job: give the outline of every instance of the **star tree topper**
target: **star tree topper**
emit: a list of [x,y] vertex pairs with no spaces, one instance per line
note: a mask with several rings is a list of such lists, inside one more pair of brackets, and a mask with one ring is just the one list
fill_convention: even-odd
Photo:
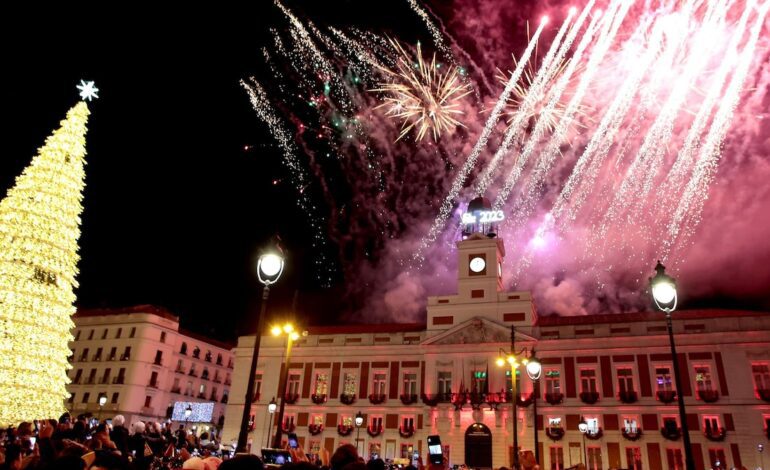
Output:
[[87,81],[81,80],[80,84],[75,87],[80,91],[80,97],[85,100],[90,101],[95,98],[99,98],[98,93],[99,89],[94,86],[94,81]]

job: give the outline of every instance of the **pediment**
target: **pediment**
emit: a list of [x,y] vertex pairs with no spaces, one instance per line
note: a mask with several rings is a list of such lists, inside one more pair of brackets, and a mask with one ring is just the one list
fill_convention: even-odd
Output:
[[[481,317],[474,317],[438,335],[428,338],[422,345],[470,344],[499,343],[510,343],[510,327]],[[535,340],[532,337],[516,331],[516,340],[526,342]]]

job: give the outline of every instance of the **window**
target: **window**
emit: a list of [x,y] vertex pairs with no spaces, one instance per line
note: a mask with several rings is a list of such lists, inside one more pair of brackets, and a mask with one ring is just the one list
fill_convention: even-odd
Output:
[[662,419],[663,423],[663,427],[667,432],[671,433],[678,432],[679,428],[678,422],[676,417],[670,416],[664,416]]
[[341,420],[341,425],[344,427],[353,427],[354,425],[354,421],[352,416],[343,416]]
[[346,395],[351,396],[356,394],[357,379],[357,375],[354,373],[345,373],[344,377],[343,388],[343,394]]
[[206,390],[206,385],[204,384],[200,384],[199,391],[199,395],[204,395]]
[[546,393],[551,394],[561,394],[560,383],[560,371],[555,369],[547,369],[545,372]]
[[97,370],[95,369],[91,369],[86,383],[91,384],[92,384],[95,382],[95,378]]
[[670,367],[666,366],[658,366],[655,368],[657,389],[659,391],[669,391],[673,390],[672,386],[672,382],[670,370]]
[[596,380],[596,371],[593,369],[580,369],[581,391],[584,392],[589,392],[593,393],[597,391]]
[[117,404],[119,399],[119,392],[115,392],[112,394],[111,403],[113,404]]
[[371,427],[374,431],[382,426],[382,419],[381,415],[376,417],[372,417],[371,420]]
[[617,370],[618,380],[618,389],[620,393],[626,393],[634,391],[633,378],[633,372],[631,368],[620,368]]
[[160,333],[160,341],[161,343],[165,343],[166,341],[166,332],[164,331]]
[[180,354],[185,355],[187,354],[187,350],[188,346],[187,346],[186,342],[183,342],[180,349]]
[[486,389],[487,375],[487,371],[474,371],[472,377],[472,386],[471,390],[475,393],[483,393]]
[[402,428],[403,430],[414,429],[414,418],[412,417],[404,417],[402,420]]
[[720,448],[709,448],[709,457],[712,469],[726,469],[726,458],[725,454],[724,449]]
[[145,397],[144,406],[145,407],[147,408],[151,407],[152,401],[152,396],[148,395]]
[[82,369],[77,369],[73,382],[76,384],[80,383],[81,378],[82,374]]
[[89,333],[88,340],[92,340],[94,335],[94,330],[90,330]]
[[549,417],[548,420],[548,427],[554,429],[563,427],[562,426],[562,421],[561,417]]
[[101,360],[102,352],[102,348],[100,347],[99,349],[98,347],[94,357],[94,361],[99,361]]
[[171,391],[173,393],[179,393],[180,391],[180,381],[179,377],[175,377],[173,383],[173,385]]
[[220,353],[217,354],[216,364],[218,365],[222,365],[222,354]]
[[192,381],[188,381],[186,385],[185,393],[183,393],[187,396],[192,396]]
[[642,462],[641,449],[638,447],[627,447],[626,450],[627,468],[630,470],[642,470]]
[[108,357],[108,361],[114,361],[116,358],[116,352],[117,348],[115,347],[111,347],[110,352]]
[[157,371],[153,371],[151,374],[151,377],[149,382],[149,386],[152,387],[157,387],[158,372]]
[[638,429],[637,417],[624,417],[623,420],[623,426],[627,433],[635,433]]
[[106,339],[108,334],[108,329],[104,329],[103,332],[101,340],[102,339]]
[[311,424],[318,426],[323,424],[323,415],[317,414],[316,414],[312,416],[311,420]]
[[386,395],[386,373],[382,372],[375,372],[373,376],[373,388],[372,390],[374,395]]
[[300,388],[300,375],[295,373],[290,373],[288,378],[287,389],[287,395],[298,395]]
[[87,361],[88,359],[89,348],[84,348],[81,354],[80,361]]
[[694,368],[695,370],[696,390],[701,391],[709,391],[713,390],[711,376],[710,371],[710,367],[706,365],[696,365]]
[[666,450],[667,462],[669,470],[680,470],[684,468],[683,461],[682,450],[678,448],[667,448]]
[[109,381],[110,376],[111,372],[111,368],[106,368],[103,375],[102,380],[101,378],[100,383],[105,384],[107,384]]
[[591,418],[585,417],[587,418],[584,418],[587,425],[588,432],[591,434],[595,434],[599,432],[599,423],[598,418]]
[[563,447],[559,446],[550,446],[550,454],[551,470],[564,470],[564,456]]
[[452,375],[451,371],[438,371],[438,393],[443,395],[447,395],[452,393]]
[[115,339],[119,339],[121,337],[122,333],[122,328],[118,328],[116,332],[116,334]]
[[217,388],[218,387],[214,386],[212,388],[210,400],[212,401],[216,401],[217,399]]
[[212,360],[212,354],[210,350],[207,350],[205,355],[204,360],[207,362],[211,362]]
[[587,468],[590,470],[602,470],[602,464],[601,447],[596,447],[590,446],[586,448],[587,452],[588,464]]
[[121,358],[121,360],[128,361],[126,360],[130,360],[131,347],[130,346],[126,346],[124,350],[124,352]]
[[770,367],[765,363],[756,363],[752,365],[752,373],[754,381],[755,389],[760,390],[770,390]]
[[75,341],[79,341],[80,339],[81,332],[80,330],[76,331],[75,340]]
[[417,374],[412,372],[406,372],[403,376],[403,394],[409,396],[413,395],[417,395]]
[[90,394],[89,392],[85,392],[83,395],[81,402],[82,403],[88,403],[89,397],[90,399]]
[[129,338],[134,338],[135,336],[136,331],[136,327],[132,327],[130,331]]
[[413,450],[414,452],[414,445],[410,443],[402,443],[400,449],[400,458],[404,459],[408,459],[411,461]]
[[200,356],[200,348],[197,346],[195,346],[193,350],[192,355],[195,358],[199,358]]
[[720,428],[719,418],[716,416],[704,416],[703,421],[704,426],[704,430],[707,434],[712,432],[716,433],[719,432]]
[[121,368],[119,369],[118,378],[117,376],[115,380],[112,381],[118,384],[123,384],[124,382],[126,369],[125,368]]
[[[261,395],[261,391],[263,378],[263,374],[258,372],[255,376],[254,390],[254,394],[257,400]],[[216,389],[215,387],[214,390]]]
[[322,373],[317,373],[315,379],[315,390],[314,395],[328,395],[328,373],[324,372]]

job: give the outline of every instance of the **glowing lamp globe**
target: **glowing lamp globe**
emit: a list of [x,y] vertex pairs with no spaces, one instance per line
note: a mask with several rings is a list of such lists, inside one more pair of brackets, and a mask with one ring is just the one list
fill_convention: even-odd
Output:
[[540,378],[542,371],[542,367],[540,362],[537,359],[533,358],[527,363],[526,368],[527,374],[531,380],[537,380]]
[[284,259],[280,256],[274,253],[268,253],[259,257],[257,269],[259,280],[262,284],[269,285],[275,283],[281,275],[284,265]]
[[541,24],[547,24],[549,20],[548,16],[543,16],[541,19]]
[[361,412],[358,412],[355,418],[355,426],[360,428],[363,424],[364,420],[364,418]]
[[191,416],[192,412],[193,411],[191,406],[189,404],[188,406],[184,412],[185,418],[187,419]]
[[271,334],[274,336],[280,336],[282,333],[282,328],[279,326],[273,326],[271,329]]
[[98,402],[100,407],[104,406],[105,405],[107,401],[107,397],[103,395],[99,397],[99,401]]
[[273,398],[268,405],[268,412],[272,414],[275,413],[275,412],[277,408],[277,403],[275,402],[275,398]]
[[653,295],[655,299],[658,303],[665,304],[669,304],[673,301],[676,296],[676,289],[672,283],[666,282],[659,282],[654,285],[652,289]]
[[580,432],[582,433],[586,433],[588,429],[588,424],[584,422],[580,422],[578,426]]
[[503,357],[498,357],[496,361],[497,366],[501,367],[505,365],[505,359],[501,358]]

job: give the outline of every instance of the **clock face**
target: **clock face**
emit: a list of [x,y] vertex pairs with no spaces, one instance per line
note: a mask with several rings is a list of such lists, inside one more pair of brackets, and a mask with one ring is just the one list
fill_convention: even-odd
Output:
[[483,258],[479,257],[475,257],[470,261],[469,266],[472,272],[478,273],[484,270],[486,265],[485,261]]

